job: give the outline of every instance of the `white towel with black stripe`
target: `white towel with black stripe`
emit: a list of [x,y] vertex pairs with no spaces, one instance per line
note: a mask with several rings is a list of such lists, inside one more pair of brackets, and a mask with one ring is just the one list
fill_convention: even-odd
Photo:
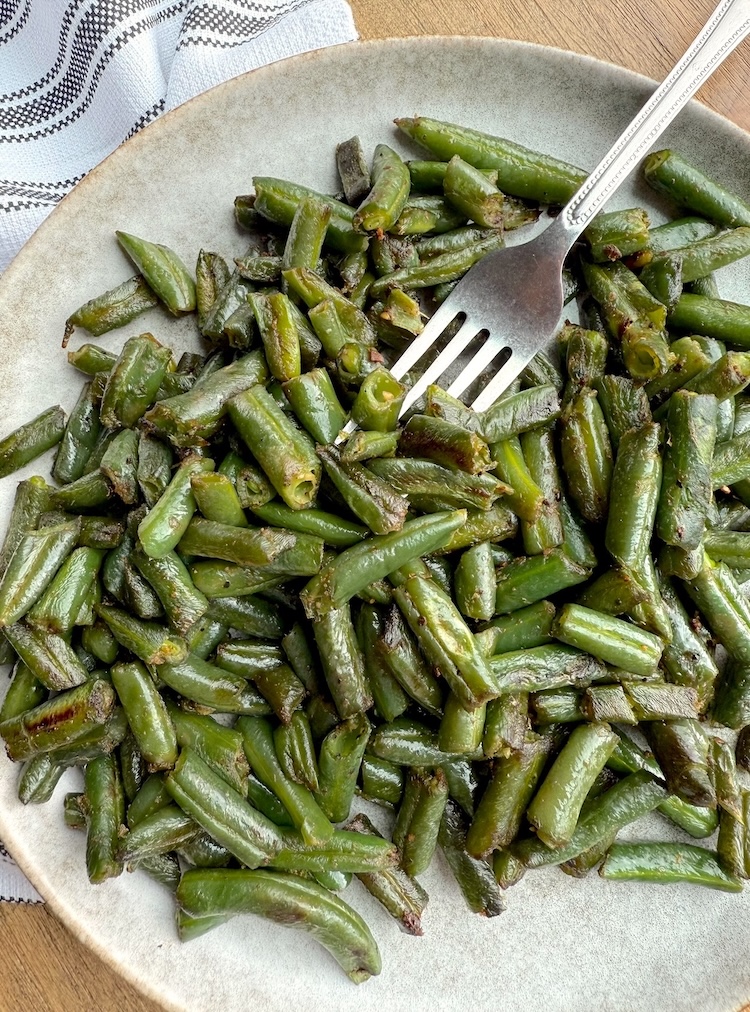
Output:
[[4,269],[27,238],[74,184],[123,141],[166,111],[214,85],[249,70],[298,53],[357,38],[347,0],[61,0],[0,0],[0,272]]
[[[222,81],[271,62],[306,51],[357,39],[356,30],[347,0],[46,0],[0,0],[0,273],[31,234],[75,183],[126,139],[166,111]],[[0,901],[37,901],[41,899],[0,844]]]

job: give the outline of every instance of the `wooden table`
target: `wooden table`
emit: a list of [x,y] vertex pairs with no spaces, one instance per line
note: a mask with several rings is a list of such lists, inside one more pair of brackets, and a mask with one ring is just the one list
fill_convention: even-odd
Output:
[[[717,0],[496,0],[484,4],[474,0],[357,0],[350,0],[362,39],[422,35],[476,35],[524,40],[572,50],[613,62],[661,80],[687,46]],[[159,1012],[159,1006],[141,996],[74,939],[43,906],[0,904],[0,1008],[21,1010],[38,1009],[53,1012]],[[747,101],[747,85],[750,78],[750,41],[719,70],[700,93],[702,102],[750,131],[750,105]]]

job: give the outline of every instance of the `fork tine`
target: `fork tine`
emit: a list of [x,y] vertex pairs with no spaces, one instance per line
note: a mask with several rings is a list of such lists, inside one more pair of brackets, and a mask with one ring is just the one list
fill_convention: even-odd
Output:
[[438,379],[470,343],[476,335],[478,327],[467,319],[413,386],[408,390],[399,415],[400,418],[423,394],[429,385]]
[[504,350],[509,347],[503,339],[489,335],[483,345],[478,349],[476,353],[466,364],[458,376],[449,387],[447,392],[453,396],[459,398],[488,365]]
[[513,352],[511,356],[477,397],[471,405],[472,409],[478,412],[486,410],[497,400],[511,382],[521,373],[533,356]]
[[422,357],[430,348],[445,330],[462,311],[451,307],[449,304],[450,300],[446,300],[431,317],[421,334],[412,341],[391,368],[391,372],[397,379],[401,379]]

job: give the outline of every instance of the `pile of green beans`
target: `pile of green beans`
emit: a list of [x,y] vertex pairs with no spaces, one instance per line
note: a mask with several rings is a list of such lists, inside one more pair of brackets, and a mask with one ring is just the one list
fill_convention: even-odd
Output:
[[[169,247],[118,231],[137,276],[72,312],[64,334],[103,335],[159,304],[175,316],[193,313],[205,350],[179,358],[150,332],[128,337],[119,355],[87,342],[67,354],[87,379],[70,415],[53,406],[0,441],[0,476],[7,476],[56,446],[51,483],[36,475],[20,482],[0,555],[0,662],[14,666],[0,714],[0,732],[10,759],[23,764],[17,793],[24,804],[49,801],[66,769],[82,769],[80,789],[64,796],[65,823],[86,833],[86,866],[92,884],[140,868],[175,894],[178,934],[186,941],[243,912],[310,931],[357,984],[380,971],[378,946],[360,915],[339,895],[355,876],[407,934],[420,935],[428,897],[419,879],[441,848],[471,910],[492,917],[504,910],[504,893],[530,869],[556,864],[568,875],[698,884],[739,892],[750,868],[750,643],[750,353],[750,307],[720,299],[721,267],[750,254],[750,206],[671,151],[648,156],[644,177],[675,204],[675,218],[653,228],[643,208],[599,214],[570,258],[567,281],[582,322],[562,326],[556,357],[540,353],[497,404],[479,415],[435,385],[405,423],[398,418],[406,388],[388,368],[463,274],[511,230],[535,220],[540,203],[564,203],[583,181],[583,170],[475,130],[418,117],[396,123],[428,156],[408,162],[384,143],[367,159],[356,137],[337,146],[342,193],[334,197],[282,179],[255,177],[253,195],[236,197],[235,218],[248,232],[248,249],[232,261],[202,249],[193,273]],[[617,834],[651,812],[671,821],[671,840],[619,842]],[[379,805],[378,828],[354,803]],[[359,426],[344,442],[336,439],[350,417]]]

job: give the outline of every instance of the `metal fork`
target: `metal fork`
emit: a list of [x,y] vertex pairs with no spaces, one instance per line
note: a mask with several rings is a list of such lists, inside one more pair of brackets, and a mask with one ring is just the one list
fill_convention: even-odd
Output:
[[[564,259],[593,216],[620,185],[692,95],[750,31],[750,0],[722,0],[697,38],[570,201],[541,234],[523,244],[491,252],[471,268],[429,320],[425,328],[390,369],[399,380],[415,367],[450,325],[462,320],[458,330],[408,392],[401,411],[401,416],[417,402],[430,384],[436,383],[482,331],[488,337],[448,387],[448,392],[458,398],[503,351],[508,358],[471,405],[478,412],[492,405],[540,349],[549,345],[558,327],[563,307],[562,267]],[[352,422],[343,432],[354,429]]]

